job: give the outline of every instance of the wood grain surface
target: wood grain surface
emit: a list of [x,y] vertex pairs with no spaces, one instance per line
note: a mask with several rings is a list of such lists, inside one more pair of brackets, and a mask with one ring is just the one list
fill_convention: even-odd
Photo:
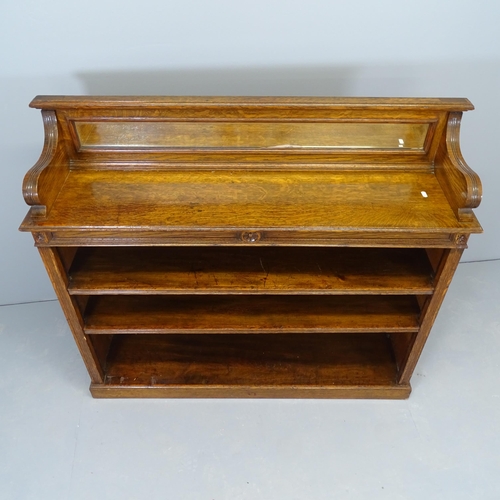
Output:
[[94,397],[281,397],[406,398],[410,393],[409,382],[470,234],[483,231],[472,210],[482,201],[480,177],[467,165],[459,148],[461,113],[474,108],[467,99],[240,97],[37,96],[30,105],[43,110],[45,145],[40,159],[24,178],[23,192],[30,209],[20,229],[32,233],[92,380],[91,391]]
[[131,333],[215,333],[346,332],[413,332],[418,330],[419,306],[414,296],[264,296],[220,296],[216,295],[172,296],[105,295],[90,297],[85,314],[85,332],[94,334]]
[[107,294],[381,294],[430,294],[433,290],[433,272],[424,249],[376,249],[372,248],[244,247],[182,247],[90,247],[79,249],[69,272],[68,290],[72,294],[102,295]]
[[231,172],[166,172],[72,171],[68,177],[47,218],[37,222],[37,226],[47,230],[101,228],[116,229],[232,228],[244,230],[281,228],[338,229],[376,229],[445,231],[460,226],[433,173],[419,172],[291,172],[287,173]]
[[276,108],[283,107],[303,106],[348,109],[389,109],[397,112],[401,110],[420,110],[424,109],[455,110],[465,111],[475,109],[467,98],[399,98],[373,97],[369,98],[355,97],[296,97],[274,96],[89,96],[39,95],[32,100],[30,107],[41,109],[94,109],[111,108],[124,109],[128,108],[137,109],[150,109],[157,110],[163,107],[178,106],[195,106],[204,107],[211,106],[219,109],[224,106],[235,106],[239,108],[243,106]]
[[115,335],[108,360],[105,384],[92,386],[93,395],[99,397],[308,397],[381,397],[404,398],[409,396],[409,384],[399,386],[394,382],[397,372],[388,338],[385,334],[328,336],[304,335],[243,336],[235,335],[145,335],[141,336]]

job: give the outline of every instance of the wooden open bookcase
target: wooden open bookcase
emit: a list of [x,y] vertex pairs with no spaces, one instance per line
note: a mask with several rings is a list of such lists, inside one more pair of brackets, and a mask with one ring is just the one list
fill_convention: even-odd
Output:
[[228,397],[407,398],[410,392],[410,378],[470,234],[482,231],[472,211],[481,201],[480,179],[465,163],[459,149],[459,129],[462,112],[473,108],[467,99],[387,99],[184,97],[76,97],[40,96],[30,104],[42,110],[46,142],[40,159],[24,178],[24,198],[31,207],[20,229],[32,233],[91,378],[91,391],[94,397]]

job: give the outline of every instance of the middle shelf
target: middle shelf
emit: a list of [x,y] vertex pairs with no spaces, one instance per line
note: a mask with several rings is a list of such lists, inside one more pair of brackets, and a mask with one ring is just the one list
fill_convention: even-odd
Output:
[[128,333],[132,334],[171,333],[310,333],[357,332],[372,333],[418,332],[420,309],[416,297],[411,295],[348,296],[303,296],[207,295],[203,296],[141,295],[97,295],[89,298],[84,314],[85,330],[87,334],[105,334]]

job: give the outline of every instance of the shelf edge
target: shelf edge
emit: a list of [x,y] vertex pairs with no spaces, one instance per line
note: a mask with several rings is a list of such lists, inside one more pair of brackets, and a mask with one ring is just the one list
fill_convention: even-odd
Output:
[[239,398],[267,398],[330,399],[407,399],[411,392],[410,384],[375,386],[350,386],[346,385],[330,386],[285,386],[281,387],[271,386],[246,386],[228,385],[206,386],[201,385],[188,387],[184,386],[169,386],[165,385],[147,386],[131,386],[100,384],[90,384],[90,392],[94,398]]

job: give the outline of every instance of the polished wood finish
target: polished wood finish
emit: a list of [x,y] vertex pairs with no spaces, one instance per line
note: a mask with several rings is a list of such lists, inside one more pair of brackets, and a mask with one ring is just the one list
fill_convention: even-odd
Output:
[[92,247],[80,248],[69,271],[68,292],[76,295],[131,294],[135,295],[154,294],[257,294],[261,295],[318,294],[398,294],[432,294],[434,289],[433,271],[423,249],[338,248],[296,247],[246,247]]
[[105,397],[110,394],[125,397],[305,397],[324,398],[339,397],[406,398],[411,390],[408,384],[400,385],[396,383],[397,370],[387,336],[383,334],[351,334],[336,336],[313,335],[258,335],[149,335],[143,336],[115,335],[108,359],[107,375],[104,385],[93,384],[91,389],[94,396]]
[[62,308],[64,314],[72,331],[76,343],[90,376],[92,382],[103,382],[104,368],[102,364],[98,362],[99,356],[94,345],[85,334],[83,330],[84,322],[77,301],[72,297],[67,294],[67,278],[64,270],[63,263],[57,250],[50,248],[39,248],[39,252]]
[[208,108],[234,108],[238,111],[244,105],[258,110],[260,117],[263,108],[285,108],[298,107],[303,114],[307,114],[308,110],[316,111],[322,109],[329,112],[333,109],[348,110],[361,110],[386,109],[398,112],[412,110],[416,112],[429,109],[443,111],[466,111],[475,109],[470,101],[463,98],[422,98],[416,99],[398,98],[326,97],[286,97],[264,96],[148,96],[76,96],[42,95],[34,98],[30,104],[31,108],[44,109],[109,110],[116,109],[121,110],[129,108],[134,109],[152,110],[155,114],[163,108],[177,107],[190,108],[195,106],[205,113]]
[[46,141],[39,161],[26,175],[22,193],[30,209],[20,229],[32,233],[92,380],[91,391],[95,397],[345,397],[404,398],[410,394],[410,379],[470,234],[482,231],[472,211],[481,201],[481,182],[460,153],[459,134],[462,113],[474,108],[467,99],[434,99],[239,97],[107,97],[39,96],[30,105],[42,110]]
[[126,296],[104,295],[91,298],[86,310],[84,331],[88,333],[203,333],[231,333],[360,332],[395,332],[418,331],[418,304],[413,296],[373,296],[368,299],[364,296],[264,296],[180,296]]
[[[313,233],[320,230],[382,230],[387,233],[404,231],[408,233],[422,231],[445,234],[459,231],[478,232],[478,227],[465,222],[457,226],[457,220],[433,172],[384,172],[350,171],[338,173],[326,172],[252,172],[225,171],[214,175],[211,171],[88,171],[76,170],[70,173],[61,192],[53,204],[50,213],[42,220],[37,220],[28,228],[47,231],[77,230],[83,235],[87,230],[150,229],[163,230],[168,233],[184,232],[186,240],[191,239],[184,229],[208,234],[230,229],[236,232],[260,231],[260,242],[272,243],[279,233],[299,228]],[[205,235],[197,234],[190,243],[197,244]],[[91,217],[97,223],[88,224]]]
[[459,220],[462,221],[474,219],[472,209],[478,207],[481,201],[482,192],[482,188],[480,180],[478,176],[466,163],[461,153],[459,142],[460,125],[462,116],[462,112],[452,112],[449,117],[446,136],[443,136],[436,160],[436,175],[451,206],[457,215]]
[[421,314],[420,324],[421,326],[410,351],[406,352],[408,356],[402,364],[399,379],[400,382],[407,383],[410,379],[426,341],[445,295],[461,257],[463,249],[452,249],[445,252],[441,261],[437,274],[437,283],[435,293],[430,297],[426,301]]

